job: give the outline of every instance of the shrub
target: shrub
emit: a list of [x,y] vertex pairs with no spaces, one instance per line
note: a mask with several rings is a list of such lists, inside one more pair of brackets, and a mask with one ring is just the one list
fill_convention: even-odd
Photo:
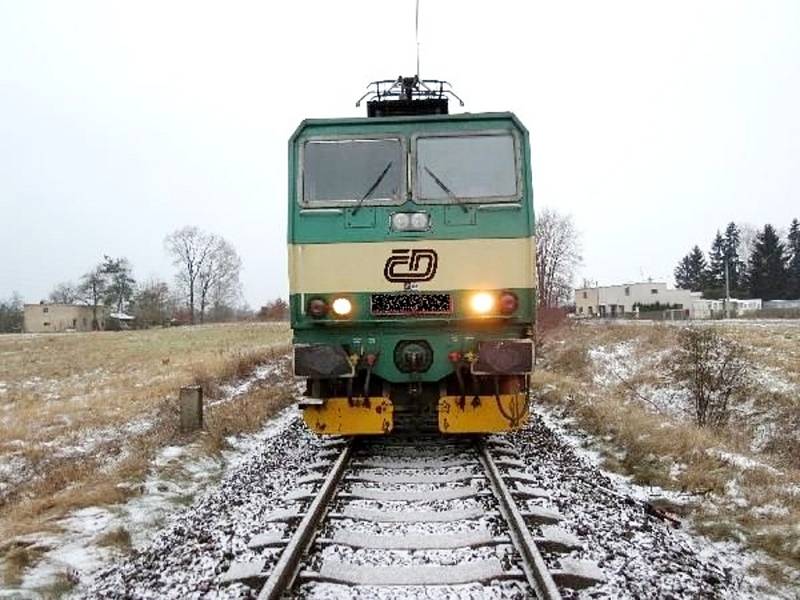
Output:
[[736,342],[721,335],[716,328],[706,327],[689,327],[682,330],[678,337],[678,346],[672,368],[673,377],[690,392],[696,424],[702,427],[719,427],[725,425],[729,417],[731,401],[743,394],[747,389],[750,371],[750,365],[745,348]]

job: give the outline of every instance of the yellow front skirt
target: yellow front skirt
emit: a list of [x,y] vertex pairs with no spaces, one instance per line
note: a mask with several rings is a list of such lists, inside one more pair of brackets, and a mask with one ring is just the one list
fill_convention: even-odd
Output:
[[[438,401],[438,425],[440,432],[451,434],[509,432],[522,428],[528,420],[529,412],[527,395],[523,393],[477,396],[443,396]],[[394,408],[390,399],[385,397],[353,398],[338,397],[326,399],[318,404],[304,404],[302,408],[303,418],[308,427],[316,433],[326,435],[382,435],[391,433],[394,425],[393,415]]]

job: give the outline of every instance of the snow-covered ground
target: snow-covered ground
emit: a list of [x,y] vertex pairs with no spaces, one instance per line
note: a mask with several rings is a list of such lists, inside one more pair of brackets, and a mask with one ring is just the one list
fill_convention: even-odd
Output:
[[122,596],[137,598],[183,598],[211,593],[211,597],[241,597],[242,587],[221,587],[218,579],[234,558],[248,555],[246,543],[263,525],[262,518],[272,509],[281,504],[288,491],[294,489],[297,477],[322,447],[322,441],[309,433],[298,419],[296,409],[292,407],[284,411],[259,434],[240,438],[221,480],[198,496],[190,507],[173,515],[166,525],[130,557],[102,570],[74,592],[75,597],[96,598],[116,598]]
[[[794,590],[777,588],[765,579],[749,572],[749,567],[755,563],[770,564],[775,562],[762,553],[749,551],[740,544],[729,542],[716,542],[691,533],[689,521],[675,529],[668,521],[650,517],[647,524],[647,504],[678,506],[697,499],[688,495],[654,486],[635,485],[629,478],[601,469],[602,458],[592,437],[576,428],[572,420],[541,406],[537,412],[542,422],[517,435],[524,439],[523,456],[555,456],[554,460],[544,460],[538,470],[544,481],[558,481],[553,499],[560,511],[566,515],[565,527],[570,527],[588,543],[581,556],[597,560],[609,578],[608,584],[582,593],[583,598],[677,598],[788,599],[797,597]],[[559,469],[557,465],[562,460],[579,463],[572,468]]]
[[[554,367],[557,373],[581,382],[580,398],[576,400],[567,387],[566,395],[552,394],[555,399],[549,423],[596,465],[604,464],[601,455],[618,469],[641,468],[647,481],[647,461],[669,468],[660,481],[669,480],[677,490],[693,480],[681,477],[688,469],[697,478],[699,456],[708,456],[709,480],[714,484],[699,497],[660,488],[633,486],[620,475],[606,474],[623,488],[626,494],[670,506],[692,516],[685,521],[688,529],[699,525],[737,543],[715,543],[711,545],[722,552],[722,560],[746,575],[743,581],[757,591],[753,597],[775,596],[795,598],[800,587],[800,574],[791,561],[781,562],[754,548],[761,547],[781,558],[790,556],[798,535],[793,520],[798,505],[790,490],[796,489],[796,452],[789,454],[798,442],[797,422],[800,392],[797,366],[790,358],[797,353],[798,323],[779,321],[768,323],[742,321],[720,325],[702,324],[698,326],[720,326],[723,333],[747,347],[750,383],[745,396],[734,398],[728,430],[699,432],[693,439],[693,404],[689,392],[672,376],[671,361],[676,345],[677,323],[659,330],[660,324],[628,323],[608,325],[588,324],[588,330],[571,331],[564,340],[556,338],[550,350],[557,359],[559,351],[573,352],[584,348],[587,361],[580,373],[569,364]],[[603,400],[603,409],[587,419],[581,417],[581,409]],[[616,416],[642,410],[658,417],[654,420]],[[637,441],[631,439],[630,425],[646,424],[652,429],[642,431]],[[557,391],[557,377],[542,387],[542,395]],[[669,436],[656,435],[659,421],[661,430],[675,431],[674,446],[670,446]],[[580,422],[600,433],[593,437],[580,431]],[[600,414],[613,419],[613,423],[602,425]],[[568,430],[578,435],[579,443],[564,434]],[[770,580],[752,574],[770,572]],[[765,538],[775,541],[758,546]],[[627,426],[627,433],[616,433]]]
[[[769,596],[761,582],[746,576],[743,570],[752,557],[734,545],[715,544],[648,513],[642,500],[651,499],[655,491],[632,485],[624,479],[602,471],[581,447],[581,438],[569,433],[564,423],[548,415],[535,419],[525,431],[510,436],[528,473],[541,478],[541,486],[549,491],[551,504],[567,517],[561,524],[579,537],[584,546],[573,556],[598,561],[609,581],[580,593],[580,598],[751,598],[782,597],[773,590]],[[263,517],[272,509],[283,506],[287,492],[295,488],[298,476],[324,446],[290,413],[283,414],[271,430],[248,443],[235,468],[227,471],[219,484],[198,497],[194,504],[170,518],[164,528],[130,557],[100,571],[74,592],[77,598],[183,598],[188,597],[239,598],[246,594],[245,587],[221,585],[220,578],[234,559],[241,560],[253,557],[245,545],[253,534],[264,529]]]
[[[135,487],[136,494],[124,503],[78,510],[57,522],[58,531],[25,535],[15,539],[15,543],[23,545],[42,557],[26,571],[20,585],[0,587],[0,597],[26,598],[60,589],[64,582],[86,584],[92,582],[96,572],[106,564],[119,558],[128,545],[135,549],[146,545],[171,515],[192,502],[199,495],[209,489],[213,489],[226,474],[234,470],[268,439],[279,433],[296,417],[296,407],[290,407],[272,419],[257,434],[228,437],[229,448],[217,456],[210,456],[203,448],[202,439],[183,445],[175,445],[162,448],[151,462],[145,481],[120,483],[120,487]],[[68,444],[62,439],[52,441],[53,455],[63,458],[92,453],[104,442],[145,432],[155,424],[151,418],[140,418],[120,428],[82,432]],[[285,366],[286,357],[256,368],[248,377],[220,387],[219,397],[213,404],[233,401],[268,381]],[[8,461],[0,464],[0,493],[27,476],[25,461]],[[122,545],[102,541],[124,531]],[[115,460],[125,455],[123,450]]]
[[[678,420],[692,420],[692,398],[687,390],[670,379],[666,370],[673,347],[656,351],[640,348],[637,340],[625,340],[620,342],[590,347],[587,351],[591,364],[593,382],[602,390],[608,391],[618,389],[630,401],[637,402],[647,409]],[[800,398],[800,385],[794,382],[780,369],[752,360],[748,377],[754,395],[731,405],[732,422],[751,431],[750,450],[757,453],[762,450],[776,433],[781,421],[784,417],[777,405],[772,407],[756,400],[770,394],[791,398]],[[718,456],[727,462],[739,465],[754,464],[752,458],[720,450]],[[737,327],[759,327],[758,323],[745,322],[737,323]],[[642,374],[652,381],[635,382],[636,377]]]
[[239,471],[242,465],[264,450],[273,438],[283,435],[286,429],[296,425],[296,408],[290,407],[281,412],[256,434],[228,438],[232,449],[223,451],[219,457],[211,457],[202,452],[199,442],[183,446],[170,446],[162,449],[154,461],[146,480],[139,484],[141,493],[123,504],[78,510],[59,523],[64,530],[56,534],[35,534],[19,541],[35,543],[34,547],[47,548],[39,562],[26,573],[21,586],[0,590],[0,597],[34,598],[65,576],[85,587],[93,583],[100,569],[120,557],[120,548],[97,544],[103,536],[121,529],[129,533],[132,549],[146,548],[160,529],[178,512],[207,492],[215,490],[221,481],[231,474]]
[[[321,439],[307,432],[293,407],[277,415],[258,433],[229,439],[232,447],[217,458],[208,457],[195,445],[166,447],[158,454],[139,494],[124,504],[79,510],[63,522],[64,534],[40,535],[31,541],[46,549],[41,561],[27,573],[21,587],[0,591],[0,597],[37,597],[35,591],[63,579],[78,582],[71,594],[77,598],[241,598],[249,593],[243,586],[224,586],[219,579],[233,561],[253,556],[246,545],[253,534],[263,530],[265,514],[284,505],[288,492],[297,488],[297,478],[323,447]],[[509,436],[529,474],[541,479],[539,486],[548,490],[552,507],[564,514],[563,527],[572,531],[584,544],[573,556],[594,560],[604,569],[608,582],[577,594],[581,598],[796,598],[793,589],[779,589],[747,571],[750,564],[770,564],[769,558],[733,543],[714,542],[691,533],[690,523],[678,528],[648,511],[648,503],[663,500],[677,506],[696,499],[673,491],[635,485],[626,478],[603,470],[595,441],[562,414],[542,409],[525,431]],[[641,360],[632,342],[594,346],[590,352],[593,383],[602,388],[616,387],[643,368],[655,369],[662,357],[651,355]],[[655,412],[680,419],[685,401],[681,391],[650,384],[635,388]],[[742,470],[774,469],[761,460],[716,448],[715,457]],[[128,532],[133,552],[124,556],[117,547],[98,545],[98,540],[121,529]],[[793,383],[774,370],[765,370],[759,377],[780,392]],[[254,384],[244,381],[223,388],[222,402],[249,392]],[[778,514],[786,508],[777,504],[756,507],[761,515]],[[727,492],[732,502],[741,498],[733,479]],[[265,380],[274,374],[267,365],[254,375]]]

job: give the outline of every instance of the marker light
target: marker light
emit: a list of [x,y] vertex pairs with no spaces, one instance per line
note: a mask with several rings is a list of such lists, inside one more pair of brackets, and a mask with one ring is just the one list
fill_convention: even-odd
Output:
[[474,313],[485,314],[491,311],[494,306],[494,299],[492,295],[486,292],[479,292],[470,297],[470,306]]
[[310,301],[308,305],[308,312],[312,317],[317,318],[321,318],[327,313],[328,307],[327,303],[323,299],[315,298]]
[[500,311],[504,314],[509,315],[515,312],[519,306],[519,302],[517,297],[514,293],[506,291],[501,294],[499,301]]
[[333,311],[336,315],[343,316],[350,314],[352,310],[352,303],[346,298],[337,298],[332,302],[332,307]]

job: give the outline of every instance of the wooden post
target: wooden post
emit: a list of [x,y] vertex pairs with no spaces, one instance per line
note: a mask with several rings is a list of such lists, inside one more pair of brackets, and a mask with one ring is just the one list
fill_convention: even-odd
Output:
[[186,387],[181,387],[179,396],[180,418],[180,428],[182,432],[187,432],[199,430],[203,427],[203,394],[201,386],[188,386]]

